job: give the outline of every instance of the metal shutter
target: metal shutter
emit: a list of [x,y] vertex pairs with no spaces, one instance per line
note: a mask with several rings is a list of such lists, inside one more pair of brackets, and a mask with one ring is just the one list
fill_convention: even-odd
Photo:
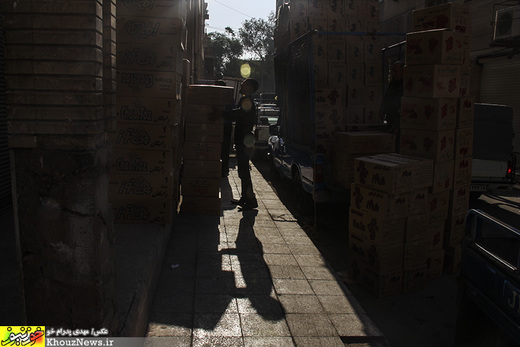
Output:
[[480,98],[481,102],[486,103],[504,104],[512,107],[514,112],[514,117],[513,124],[515,135],[513,142],[514,152],[520,152],[520,55],[516,54],[511,59],[506,56],[483,59],[479,62],[483,64],[481,86],[481,93]]
[[10,160],[8,148],[7,119],[6,102],[5,66],[4,45],[4,35],[3,24],[0,17],[0,212],[12,206],[11,191],[10,166]]

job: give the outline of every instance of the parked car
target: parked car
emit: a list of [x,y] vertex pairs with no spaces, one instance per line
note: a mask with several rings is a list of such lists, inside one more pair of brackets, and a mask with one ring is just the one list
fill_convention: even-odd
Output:
[[277,124],[280,113],[280,109],[278,108],[276,104],[260,104],[257,109],[258,116],[257,117],[257,123],[254,128],[255,145],[254,150],[256,151],[260,150],[265,152],[268,148],[268,140],[270,136],[269,131],[269,126]]

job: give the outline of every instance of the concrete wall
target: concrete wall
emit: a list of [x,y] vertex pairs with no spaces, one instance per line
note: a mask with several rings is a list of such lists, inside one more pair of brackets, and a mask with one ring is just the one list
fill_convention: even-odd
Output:
[[114,237],[112,211],[108,203],[108,182],[111,154],[111,147],[107,139],[107,133],[115,122],[115,0],[97,0],[15,1],[1,0],[0,7],[5,27],[6,43],[5,51],[9,141],[13,179],[16,228],[20,243],[27,320],[27,324],[71,328],[106,328],[115,333],[117,327],[113,254]]

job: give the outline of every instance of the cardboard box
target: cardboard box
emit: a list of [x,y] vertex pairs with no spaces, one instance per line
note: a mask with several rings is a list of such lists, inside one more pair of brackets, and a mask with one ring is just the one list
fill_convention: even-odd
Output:
[[446,216],[448,215],[449,208],[450,204],[450,197],[451,191],[444,191],[435,193],[429,192],[428,197],[429,214],[442,214]]
[[185,116],[186,124],[190,123],[209,124],[223,124],[223,112],[226,106],[222,105],[213,105],[191,104],[186,104]]
[[[352,107],[362,107],[364,104],[365,89],[366,87],[364,85],[360,84],[349,84],[348,87],[347,105],[349,109]],[[347,78],[349,78],[348,76],[347,74]]]
[[464,53],[463,44],[464,34],[444,29],[437,29],[433,30],[411,32],[406,35],[406,50],[405,61],[406,65],[423,65],[436,64],[461,65],[464,60]]
[[474,155],[473,154],[473,143],[474,127],[468,127],[466,128],[461,128],[457,129],[456,133],[455,144],[455,158],[460,158]]
[[114,223],[129,224],[152,224],[167,225],[171,224],[173,216],[176,212],[176,208],[172,202],[172,199],[148,199],[139,197],[141,198],[130,199],[110,200],[114,211]]
[[403,266],[403,253],[404,247],[402,243],[393,245],[379,246],[357,235],[349,234],[349,256],[354,257],[360,261],[371,270],[378,272],[400,271]]
[[401,110],[400,127],[404,129],[443,130],[448,130],[455,129],[456,125],[458,104],[458,99],[454,98],[423,98],[401,97]]
[[208,105],[220,105],[218,106],[232,105],[234,96],[234,88],[225,86],[205,85],[198,85],[192,84],[188,86],[187,93],[187,104]]
[[[365,123],[368,124],[381,124],[381,120],[379,112],[380,111],[379,107],[374,105],[376,105],[380,103],[375,103],[371,106],[365,107]],[[367,92],[367,96],[369,95]],[[372,102],[369,103],[372,104]]]
[[[327,35],[312,35],[311,39],[312,41],[313,52],[313,56],[315,64],[325,64],[328,62],[327,57],[328,48],[327,43]],[[303,35],[307,30],[301,34],[299,35]]]
[[471,15],[470,8],[466,5],[451,3],[412,11],[412,27],[414,31],[419,31],[433,29],[439,29],[446,28],[451,30],[469,34],[471,33]]
[[223,140],[224,124],[214,124],[192,123],[188,123],[188,121],[185,125],[185,139],[190,141],[201,142],[208,142],[221,143]]
[[170,174],[172,170],[172,159],[171,152],[167,150],[141,150],[115,147],[113,151],[111,174],[116,173],[152,174],[161,174],[165,176]]
[[446,220],[446,215],[442,214],[430,214],[427,219],[428,248],[428,250],[434,250],[443,249],[444,243],[444,239]]
[[182,19],[153,17],[125,16],[118,14],[116,21],[117,35],[117,43],[132,43],[134,44],[145,43],[159,39],[164,42],[170,44],[178,44],[185,47],[186,37],[186,32],[185,23]]
[[118,43],[116,58],[117,69],[133,71],[147,71],[182,72],[182,63],[184,52],[179,46],[169,42],[165,42],[161,39],[155,39],[148,42],[140,44],[132,43]]
[[117,120],[118,124],[122,122],[133,122],[157,124],[171,124],[178,123],[180,119],[179,101],[174,98],[163,98],[163,99],[144,97],[128,97],[118,96],[116,101],[117,105]]
[[427,279],[433,279],[442,277],[444,264],[444,259],[445,253],[444,249],[437,249],[433,250],[429,250],[427,254],[427,259],[426,263],[427,271]]
[[348,62],[347,65],[347,76],[346,80],[348,85],[351,86],[358,86],[360,87],[365,85],[365,65],[362,63]]
[[339,132],[334,134],[334,146],[336,151],[351,153],[363,153],[367,154],[372,153],[380,153],[393,152],[395,147],[393,137],[391,134],[383,132],[368,131],[366,132]]
[[203,215],[216,216],[220,216],[221,212],[221,198],[215,197],[205,197],[187,196],[183,196],[181,205],[180,209],[181,213],[186,214]]
[[450,198],[450,204],[449,213],[453,215],[461,214],[466,213],[469,208],[470,192],[470,186],[469,184],[465,186],[460,186],[455,188],[451,191]]
[[406,293],[423,289],[427,283],[427,268],[426,264],[422,264],[424,265],[411,266],[404,269],[403,293]]
[[459,87],[459,95],[462,97],[469,97],[471,94],[471,69],[465,66],[462,66],[460,75],[461,77]]
[[118,200],[132,198],[152,198],[167,199],[172,198],[173,190],[173,175],[138,174],[126,173],[114,173],[110,175],[109,190],[110,199],[116,199]]
[[[361,36],[354,36],[356,35],[348,36],[347,34],[346,38],[346,63],[364,63],[364,42]],[[349,26],[350,24],[347,23],[347,31],[352,31]]]
[[349,270],[352,279],[366,289],[373,295],[379,298],[394,295],[398,295],[402,293],[403,283],[403,269],[385,272],[377,272],[364,265],[363,259],[358,259],[354,256],[349,258]]
[[347,82],[346,77],[347,79],[347,67],[345,63],[341,62],[334,63],[330,62],[332,63],[328,63],[328,86],[335,88],[341,88],[345,86]]
[[409,204],[408,209],[408,216],[417,215],[421,215],[428,212],[428,188],[420,188],[414,190],[410,192]]
[[176,18],[185,20],[187,7],[184,0],[175,1],[167,0],[156,0],[154,1],[122,1],[117,4],[117,15],[127,17],[162,17],[170,19]]
[[434,161],[434,172],[432,186],[430,191],[433,193],[444,191],[450,191],[453,187],[454,160],[448,160],[444,161]]
[[193,178],[220,178],[222,173],[221,169],[222,165],[221,160],[213,160],[209,161],[205,160],[185,160],[183,164],[183,173],[184,177]]
[[374,64],[381,64],[381,49],[383,48],[383,44],[380,37],[374,36],[364,36],[362,37],[364,44],[364,59],[365,63]]
[[444,161],[454,159],[455,130],[444,130],[440,131],[430,130],[408,129],[402,129],[400,136],[400,153],[413,156],[433,159],[435,161]]
[[389,193],[407,193],[417,189],[429,187],[432,183],[433,173],[433,161],[429,159],[419,158],[414,158],[396,154],[380,154],[376,155],[356,158],[355,163],[355,178],[354,182],[361,185]]
[[[316,60],[316,57],[313,65],[314,81],[316,89],[326,89],[330,87],[336,88],[337,87],[343,87],[344,84],[340,86],[339,83],[329,85],[329,73],[328,64],[332,64],[325,61]],[[338,79],[342,79],[342,77],[338,77]],[[346,78],[346,74],[344,77]]]
[[361,124],[365,124],[365,111],[364,107],[360,106],[348,106],[347,110],[346,111],[346,123],[351,125],[355,124],[357,125]]
[[203,178],[187,177],[183,177],[181,185],[182,196],[212,197],[218,198],[220,190],[220,178]]
[[437,98],[452,98],[460,96],[460,71],[461,69],[459,65],[437,65],[421,65],[405,66],[403,76],[403,96],[414,97]]
[[364,65],[365,68],[364,73],[364,81],[366,86],[374,86],[378,89],[376,90],[381,90],[382,80],[382,70],[381,63],[379,62],[366,62]]
[[183,142],[183,152],[185,160],[220,160],[221,156],[221,143],[206,142],[188,141]]
[[[404,243],[404,268],[415,266],[420,266],[425,265],[426,261],[426,253],[428,249],[428,239],[424,238],[425,239],[420,239],[409,242]],[[426,229],[426,225],[422,228]]]
[[444,248],[455,247],[461,245],[463,239],[466,231],[465,228],[465,223],[466,211],[458,214],[453,215],[449,215],[446,223],[446,227],[444,237]]
[[109,138],[112,145],[116,147],[138,149],[163,150],[169,150],[175,146],[177,141],[174,141],[173,129],[171,125],[163,124],[131,123],[119,123],[115,133],[109,133]]
[[380,123],[379,111],[382,100],[382,92],[380,86],[369,86],[367,85],[365,89],[366,94],[365,97],[366,109],[373,109],[377,110],[378,117],[379,121],[376,123]]
[[471,184],[472,174],[472,157],[464,157],[455,159],[454,165],[453,188],[456,188],[470,184]]
[[339,62],[344,63],[346,60],[346,48],[345,41],[344,37],[340,36],[330,35],[327,39],[327,62]]
[[345,98],[346,92],[344,88],[329,88],[325,89],[319,89],[315,91],[315,108],[343,108],[345,105]]
[[292,17],[292,15],[290,19],[289,17],[289,32],[290,36],[289,40],[292,41],[296,39],[306,33],[309,29],[308,17],[307,16],[303,17]]
[[363,212],[369,213],[380,218],[386,219],[391,218],[401,218],[406,217],[409,197],[409,195],[405,193],[397,194],[387,193],[376,190],[354,183],[351,188],[351,207]]
[[457,128],[472,128],[474,119],[474,97],[459,97],[458,101],[457,120],[456,125]]
[[349,211],[349,233],[368,240],[379,246],[385,247],[383,246],[398,244],[402,244],[404,239],[405,225],[405,218],[390,218],[392,219],[381,218],[366,212],[362,212],[351,208]]
[[338,32],[342,32],[346,30],[346,24],[342,17],[328,17],[327,20],[327,31]]
[[411,243],[413,242],[426,240],[428,237],[428,232],[427,225],[424,224],[428,219],[429,214],[427,213],[416,215],[410,215],[406,217],[406,221],[404,239],[405,244]]
[[176,72],[137,71],[123,70],[118,69],[116,74],[117,88],[117,96],[135,97],[133,96],[140,98],[145,97],[162,98],[175,99],[179,100],[181,96],[181,76]]

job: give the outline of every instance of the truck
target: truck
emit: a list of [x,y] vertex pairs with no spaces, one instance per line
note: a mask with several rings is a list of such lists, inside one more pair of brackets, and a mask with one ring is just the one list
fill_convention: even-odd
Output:
[[338,200],[337,192],[344,190],[334,185],[331,175],[329,163],[325,158],[325,154],[317,140],[318,136],[316,126],[316,89],[314,75],[314,63],[315,49],[313,45],[313,36],[318,35],[316,31],[310,31],[293,41],[279,53],[275,57],[275,85],[280,113],[277,125],[270,125],[270,135],[268,146],[268,158],[280,176],[290,179],[295,190],[296,200],[302,204],[310,198],[317,203]]
[[505,105],[482,103],[475,103],[474,120],[472,174],[470,190],[471,197],[476,200],[482,193],[493,194],[512,190],[515,184],[516,162],[516,156],[513,152],[513,140],[514,136],[513,123],[513,109],[509,106]]
[[516,228],[507,224],[480,210],[471,209],[466,213],[465,226],[466,233],[462,245],[462,253],[458,284],[457,300],[458,310],[456,329],[456,346],[520,346],[520,231]]

